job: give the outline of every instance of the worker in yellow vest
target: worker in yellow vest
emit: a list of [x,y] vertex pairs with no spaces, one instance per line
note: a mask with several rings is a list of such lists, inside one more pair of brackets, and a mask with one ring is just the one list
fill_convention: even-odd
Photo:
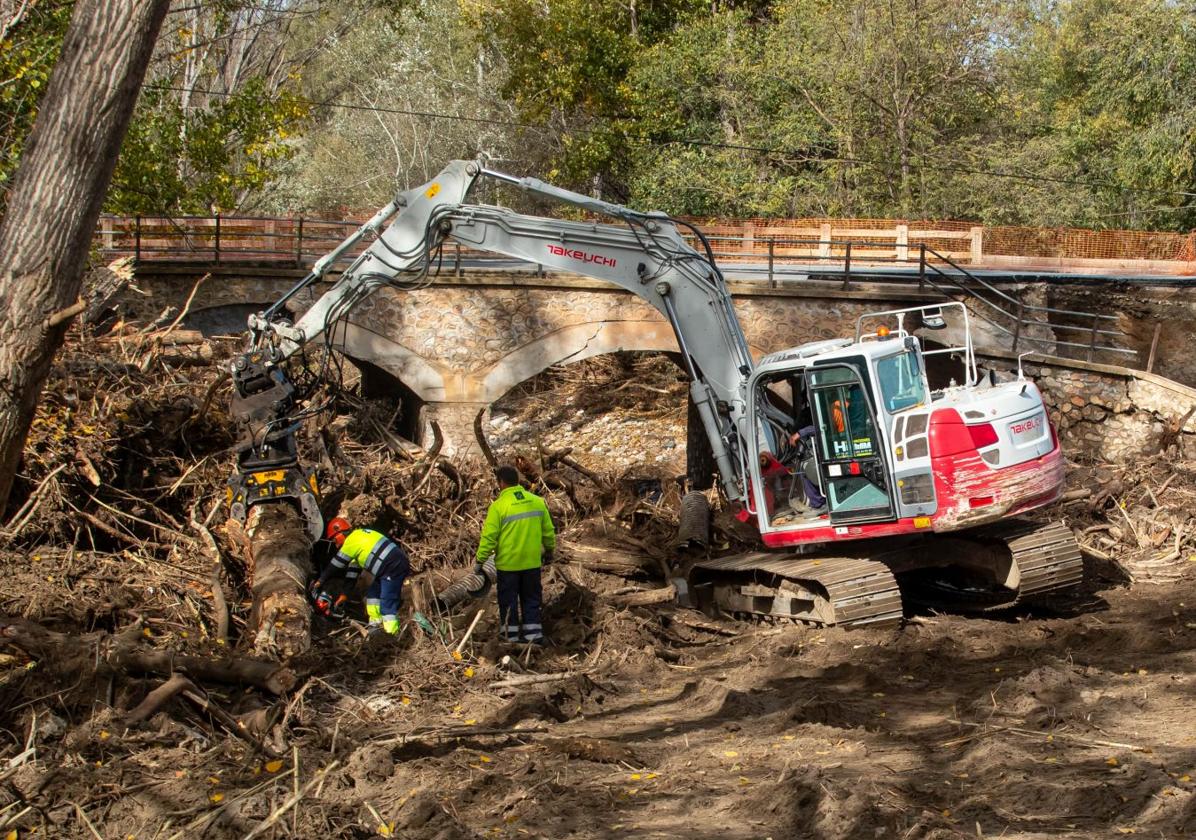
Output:
[[519,473],[513,466],[502,466],[495,472],[501,491],[488,510],[476,556],[475,573],[482,574],[484,564],[491,555],[495,556],[501,634],[508,641],[524,641],[539,645],[545,644],[540,612],[542,596],[541,566],[551,562],[556,543],[555,530],[544,500],[519,485]]
[[397,634],[399,629],[398,617],[403,583],[410,570],[409,558],[401,546],[380,532],[363,528],[354,529],[345,518],[337,517],[329,522],[325,535],[337,545],[338,553],[323,571],[312,587],[313,597],[323,590],[328,580],[338,574],[343,574],[347,582],[357,581],[357,592],[365,590],[365,606],[371,633],[380,630],[392,635]]

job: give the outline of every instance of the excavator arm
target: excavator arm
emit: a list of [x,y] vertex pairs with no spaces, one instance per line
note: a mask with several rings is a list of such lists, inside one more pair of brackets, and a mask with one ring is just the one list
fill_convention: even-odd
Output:
[[[301,415],[299,395],[285,372],[285,362],[309,343],[328,336],[334,325],[377,288],[386,285],[412,290],[430,284],[429,268],[445,240],[614,283],[646,301],[661,313],[673,328],[690,382],[691,396],[710,442],[726,495],[733,500],[746,499],[748,425],[745,384],[754,364],[724,281],[707,246],[703,254],[686,243],[675,220],[661,213],[643,213],[526,178],[519,178],[489,170],[474,161],[453,161],[428,184],[402,193],[314,266],[311,273],[268,310],[251,317],[252,347],[233,362],[234,411],[249,431],[240,448],[238,472],[230,481],[231,514],[241,520],[254,503],[290,498],[299,501],[314,537],[321,528],[314,475],[299,468],[294,437]],[[577,206],[614,222],[568,221],[516,213],[501,207],[465,203],[472,186],[481,176],[497,179],[536,195]],[[370,236],[375,240],[343,271],[339,279],[291,326],[282,317],[287,300],[326,275],[337,261]]]

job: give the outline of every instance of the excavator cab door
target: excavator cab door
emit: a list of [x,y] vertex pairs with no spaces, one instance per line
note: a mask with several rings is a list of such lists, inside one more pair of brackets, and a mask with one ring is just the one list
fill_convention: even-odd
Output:
[[873,410],[858,369],[848,364],[815,365],[807,371],[806,382],[816,431],[815,441],[821,490],[827,501],[830,523],[839,524],[891,521],[895,519],[891,475],[885,460],[883,444]]

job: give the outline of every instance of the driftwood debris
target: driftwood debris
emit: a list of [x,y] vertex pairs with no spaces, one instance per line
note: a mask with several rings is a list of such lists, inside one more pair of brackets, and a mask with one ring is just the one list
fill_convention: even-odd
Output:
[[120,674],[133,675],[155,674],[168,677],[181,672],[194,680],[253,686],[273,694],[280,694],[294,687],[296,678],[293,672],[277,663],[244,657],[181,655],[171,651],[141,646],[144,628],[134,625],[118,633],[97,632],[76,636],[49,630],[37,623],[23,619],[0,618],[0,637],[40,662],[44,671],[75,681],[88,674],[104,679]]
[[581,544],[571,544],[561,552],[561,560],[579,565],[592,570],[607,572],[625,576],[633,576],[654,573],[658,565],[653,557],[612,548]]

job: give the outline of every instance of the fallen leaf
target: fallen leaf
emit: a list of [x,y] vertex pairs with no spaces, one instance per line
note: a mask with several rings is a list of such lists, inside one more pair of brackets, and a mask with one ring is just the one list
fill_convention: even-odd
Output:
[[106,740],[110,738],[110,733],[106,730],[100,730],[99,735],[100,740]]
[[280,770],[283,765],[283,761],[275,759],[265,763],[264,767],[267,772],[274,773]]
[[951,811],[948,809],[944,809],[941,813],[943,817],[948,818],[951,816]]
[[490,763],[492,760],[492,758],[486,755],[479,755],[479,760],[484,763]]
[[737,751],[729,750],[723,752],[725,756],[730,758],[737,757],[738,755]]
[[466,678],[472,678],[475,674],[474,667],[470,666],[465,668],[463,673]]
[[18,836],[18,833],[15,829],[8,832],[5,837],[5,840],[17,840]]
[[637,781],[642,780],[642,774],[638,773],[634,773],[630,775],[630,780]]
[[222,801],[224,797],[224,793],[217,791],[213,791],[209,796],[209,800],[214,804],[218,803]]
[[1115,757],[1110,757],[1106,759],[1106,764],[1111,767],[1115,767],[1119,765],[1119,760]]
[[380,824],[377,829],[377,833],[382,836],[393,836],[395,823],[391,822],[392,823]]
[[400,700],[400,704],[405,706],[411,704],[411,700],[408,696],[403,696]]
[[454,650],[452,653],[452,658],[456,661],[462,661],[463,657],[460,651]]
[[469,726],[476,725],[477,722],[476,719],[468,719],[464,721],[464,724]]
[[207,778],[208,784],[216,785],[220,783],[220,777],[213,775]]
[[1191,777],[1189,774],[1185,774],[1179,777],[1178,781],[1186,783],[1191,783]]

